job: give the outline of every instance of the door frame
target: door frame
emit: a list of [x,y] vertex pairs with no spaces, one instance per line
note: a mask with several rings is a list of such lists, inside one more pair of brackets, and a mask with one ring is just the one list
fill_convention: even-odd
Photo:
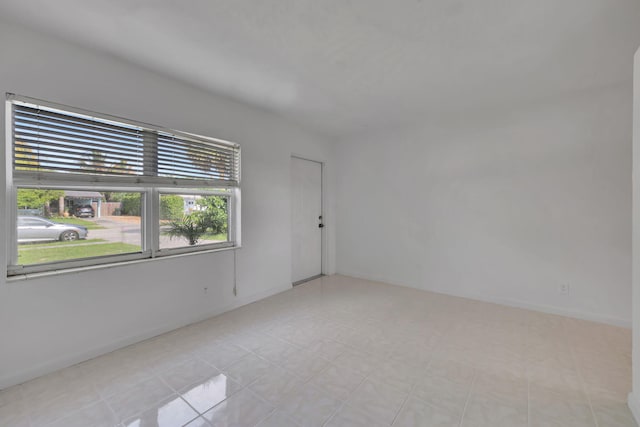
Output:
[[[292,286],[295,286],[325,275],[327,270],[327,266],[326,264],[328,257],[325,252],[328,246],[326,241],[327,237],[326,230],[327,226],[325,209],[326,201],[325,162],[320,160],[315,159],[308,156],[292,153],[289,159],[295,159],[313,162],[320,164],[321,179],[320,180],[321,186],[320,190],[321,194],[321,211],[323,228],[321,228],[321,258],[320,262],[321,268],[320,274],[297,282],[292,282]],[[293,218],[290,218],[290,230],[292,233],[293,227]],[[291,268],[292,264],[293,260],[291,260]],[[291,169],[291,162],[289,166]]]

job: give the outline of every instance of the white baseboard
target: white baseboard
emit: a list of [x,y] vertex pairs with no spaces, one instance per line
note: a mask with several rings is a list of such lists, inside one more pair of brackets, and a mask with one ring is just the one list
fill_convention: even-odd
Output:
[[168,323],[144,332],[136,334],[84,351],[66,355],[20,372],[16,372],[0,377],[0,390],[38,377],[91,359],[99,356],[154,337],[188,325],[196,323],[279,293],[292,288],[290,283],[248,296],[236,299],[233,303],[198,315],[185,318],[181,321]]
[[355,272],[339,271],[337,274],[356,278],[406,287],[458,297],[472,299],[480,301],[535,311],[563,316],[621,327],[627,328],[631,328],[632,324],[631,320],[617,317],[553,306],[535,304],[524,301],[476,294],[464,292],[455,292],[448,289],[430,288],[423,288],[395,282],[386,278],[377,277],[373,277]]
[[633,392],[628,394],[628,406],[632,414],[635,419],[636,423],[640,424],[640,400],[635,396]]

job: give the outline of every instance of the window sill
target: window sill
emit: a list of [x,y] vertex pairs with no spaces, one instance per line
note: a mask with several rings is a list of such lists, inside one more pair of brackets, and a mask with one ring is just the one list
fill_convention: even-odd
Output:
[[241,249],[243,246],[229,246],[225,247],[204,250],[162,255],[157,257],[123,261],[79,267],[65,268],[41,272],[26,273],[7,276],[6,281],[8,283],[32,279],[90,271],[95,270],[108,269],[137,264],[145,263],[190,256],[215,253],[220,252]]

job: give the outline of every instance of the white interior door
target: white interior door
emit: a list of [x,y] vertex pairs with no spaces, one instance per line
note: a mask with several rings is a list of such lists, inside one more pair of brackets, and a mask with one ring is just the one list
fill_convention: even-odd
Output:
[[322,163],[291,157],[292,217],[292,283],[297,283],[321,275],[322,271],[322,231],[324,226],[322,216]]

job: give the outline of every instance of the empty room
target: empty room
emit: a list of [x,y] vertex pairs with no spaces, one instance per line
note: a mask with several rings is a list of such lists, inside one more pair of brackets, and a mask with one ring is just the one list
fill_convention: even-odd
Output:
[[229,0],[157,1],[0,0],[0,142],[0,401],[0,427],[148,427],[277,426],[637,427],[640,417],[640,57],[640,2],[636,0]]

